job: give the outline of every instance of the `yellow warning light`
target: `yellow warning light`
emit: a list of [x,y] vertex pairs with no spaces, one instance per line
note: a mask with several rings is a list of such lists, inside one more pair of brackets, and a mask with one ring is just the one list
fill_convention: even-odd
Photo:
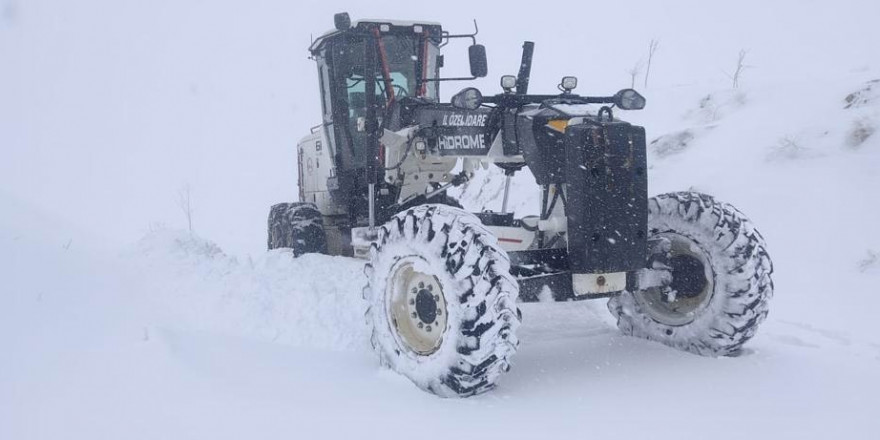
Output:
[[568,119],[556,119],[548,121],[547,126],[552,129],[561,133],[564,133],[569,121]]

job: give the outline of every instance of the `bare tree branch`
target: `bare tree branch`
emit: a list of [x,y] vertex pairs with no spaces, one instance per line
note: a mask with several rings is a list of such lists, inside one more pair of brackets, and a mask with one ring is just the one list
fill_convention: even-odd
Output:
[[753,66],[745,65],[744,60],[748,52],[747,50],[741,49],[738,55],[738,59],[736,68],[732,76],[731,75],[733,88],[735,89],[739,87],[739,81],[744,70]]
[[627,71],[631,78],[631,84],[630,88],[634,88],[635,86],[635,81],[637,76],[641,73],[643,64],[641,60],[639,60],[632,68]]
[[178,191],[178,205],[183,212],[186,218],[188,227],[188,230],[191,234],[193,231],[192,220],[192,214],[193,212],[191,204],[191,189],[189,184],[187,184]]
[[653,57],[659,45],[659,40],[655,39],[651,39],[649,46],[649,50],[648,54],[646,71],[644,81],[644,86],[647,90],[650,71],[651,66]]

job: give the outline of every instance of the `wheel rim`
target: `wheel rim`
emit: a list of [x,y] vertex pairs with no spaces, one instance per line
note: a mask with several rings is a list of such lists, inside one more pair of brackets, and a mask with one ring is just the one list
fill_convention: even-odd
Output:
[[671,244],[668,265],[672,270],[672,281],[668,288],[652,288],[637,292],[636,296],[644,306],[648,314],[657,322],[671,326],[682,326],[692,323],[710,303],[714,293],[715,277],[708,254],[697,241],[676,233],[669,232],[656,235],[670,240]]
[[396,263],[387,287],[386,295],[391,327],[399,344],[415,354],[423,356],[433,353],[440,347],[447,327],[447,309],[442,286],[437,278],[418,269],[427,265],[425,261],[412,255],[401,259]]

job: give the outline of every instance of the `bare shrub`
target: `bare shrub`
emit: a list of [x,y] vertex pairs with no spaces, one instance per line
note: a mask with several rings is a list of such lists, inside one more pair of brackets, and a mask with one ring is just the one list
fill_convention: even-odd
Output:
[[192,217],[193,211],[191,203],[191,187],[187,184],[182,187],[178,192],[178,205],[181,210],[184,214],[187,222],[189,232],[192,233],[193,231]]
[[687,149],[696,136],[692,130],[688,129],[661,136],[651,141],[650,146],[658,158],[664,158],[681,152]]
[[812,157],[815,155],[811,150],[801,145],[800,141],[796,137],[790,136],[786,136],[778,140],[777,144],[770,148],[767,159],[771,161],[792,160],[802,159]]
[[880,269],[880,253],[876,252],[872,250],[868,250],[866,256],[858,262],[858,268],[860,272],[864,273],[873,270]]
[[847,109],[862,107],[872,102],[877,98],[876,87],[880,87],[880,79],[875,79],[868,82],[858,90],[847,95],[844,99],[845,104],[844,108]]
[[748,53],[749,52],[743,49],[739,51],[736,68],[732,74],[726,74],[732,81],[732,87],[735,89],[739,88],[741,78],[744,71],[749,68],[754,67],[749,65],[745,64],[745,59]]
[[696,119],[699,123],[712,123],[722,119],[725,115],[734,111],[744,106],[747,101],[747,97],[746,93],[739,91],[725,91],[706,95],[699,100],[696,109],[691,110],[686,113],[685,117]]
[[851,148],[856,149],[862,146],[862,144],[876,132],[876,128],[874,122],[867,118],[855,120],[846,137],[846,144]]
[[634,88],[635,86],[635,81],[637,77],[641,72],[642,66],[642,61],[640,60],[630,69],[626,72],[630,75],[631,83],[630,88]]

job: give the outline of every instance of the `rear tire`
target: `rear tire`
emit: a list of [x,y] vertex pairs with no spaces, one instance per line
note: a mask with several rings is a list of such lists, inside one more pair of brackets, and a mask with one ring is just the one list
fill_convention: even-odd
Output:
[[773,293],[772,264],[765,248],[764,239],[745,216],[731,205],[719,202],[706,195],[690,192],[663,194],[649,200],[649,237],[670,240],[671,250],[667,264],[672,270],[672,283],[666,288],[655,288],[623,293],[608,302],[609,311],[618,318],[618,328],[625,334],[652,340],[701,355],[716,356],[738,354],[743,344],[753,337],[758,327],[768,314],[768,303]]
[[296,257],[307,253],[327,253],[327,246],[325,233],[323,229],[323,218],[315,205],[310,203],[280,203],[271,207],[268,219],[268,249],[290,248]]
[[371,341],[381,363],[407,377],[423,390],[445,397],[466,397],[482,393],[494,388],[501,374],[509,369],[511,357],[517,348],[516,330],[520,322],[516,305],[518,285],[510,273],[508,255],[498,246],[495,237],[485,229],[476,217],[459,209],[441,205],[423,205],[397,214],[378,230],[378,238],[371,248],[371,261],[366,267],[368,282],[363,293],[370,306],[366,316],[373,327]]

